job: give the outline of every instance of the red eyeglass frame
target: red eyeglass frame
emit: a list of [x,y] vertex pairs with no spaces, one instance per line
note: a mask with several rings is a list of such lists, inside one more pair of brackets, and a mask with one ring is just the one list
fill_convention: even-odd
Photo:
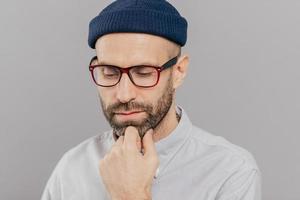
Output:
[[[96,59],[97,59],[97,56],[94,56],[91,60],[89,66],[89,70],[91,74],[93,80],[96,85],[103,87],[112,87],[118,84],[120,81],[123,74],[124,73],[126,73],[130,79],[133,84],[138,87],[147,88],[153,87],[157,85],[159,81],[160,77],[160,73],[164,70],[173,66],[177,63],[179,55],[177,55],[159,67],[143,65],[138,65],[125,68],[123,68],[113,65],[104,65],[106,66],[110,66],[115,68],[119,70],[121,75],[120,75],[119,79],[115,84],[107,86],[108,85],[101,85],[97,83],[93,72],[94,68],[101,66],[104,66],[102,65],[91,65],[92,62]],[[151,67],[155,69],[156,69],[157,73],[158,73],[157,80],[155,84],[150,86],[141,86],[136,84],[133,80],[130,73],[129,74],[129,70],[135,67],[139,67],[140,66]]]

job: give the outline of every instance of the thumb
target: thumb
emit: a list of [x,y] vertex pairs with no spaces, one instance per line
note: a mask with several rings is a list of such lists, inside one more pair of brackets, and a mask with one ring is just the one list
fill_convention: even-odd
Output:
[[155,154],[156,154],[155,143],[154,145],[153,136],[153,129],[149,129],[145,134],[142,141],[144,149],[144,154],[145,156],[149,156]]

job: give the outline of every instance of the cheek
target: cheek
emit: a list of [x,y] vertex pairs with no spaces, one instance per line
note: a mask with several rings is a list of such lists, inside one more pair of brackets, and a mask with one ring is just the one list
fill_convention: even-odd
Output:
[[163,93],[166,92],[168,87],[171,87],[173,81],[173,77],[171,72],[170,74],[168,70],[168,72],[164,74],[161,74],[161,76],[159,82],[157,86],[157,90],[160,92],[160,96],[163,96]]
[[101,87],[99,87],[97,88],[99,96],[102,100],[102,101],[106,103],[108,102],[112,102],[113,100],[113,95],[114,95],[111,90],[106,90],[108,89]]
[[[157,100],[161,98],[162,97],[166,87],[167,87],[169,76],[163,76],[165,75],[161,76],[159,81],[157,85],[155,87],[151,88],[139,88],[135,89],[136,97],[135,101],[137,102],[151,104],[156,104]],[[111,88],[107,88],[99,87],[97,88],[99,96],[102,100],[104,103],[109,104],[116,103],[117,101],[117,91]]]
[[156,104],[159,99],[164,95],[164,92],[166,92],[166,88],[168,83],[168,77],[161,77],[161,78],[157,85],[154,87],[153,88],[141,89],[139,95],[141,98],[143,103],[144,102],[150,103],[152,104]]
[[148,100],[153,100],[157,99],[161,96],[162,96],[163,91],[161,87],[155,86],[157,87],[155,87],[150,91],[149,91],[143,93],[144,95],[143,97],[145,100],[150,99]]

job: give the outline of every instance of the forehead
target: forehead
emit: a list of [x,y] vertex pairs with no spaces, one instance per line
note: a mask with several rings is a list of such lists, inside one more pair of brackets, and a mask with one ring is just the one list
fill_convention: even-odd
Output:
[[105,35],[98,39],[95,46],[96,48],[96,53],[99,60],[107,60],[112,61],[119,64],[126,65],[135,64],[136,62],[148,60],[156,61],[159,63],[167,58],[168,58],[168,53],[170,48],[172,48],[172,42],[164,38],[157,36],[148,34],[140,33],[113,33]]

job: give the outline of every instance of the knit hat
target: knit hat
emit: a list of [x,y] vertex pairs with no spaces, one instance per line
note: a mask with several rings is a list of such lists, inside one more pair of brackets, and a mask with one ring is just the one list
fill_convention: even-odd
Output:
[[101,11],[98,16],[92,19],[89,24],[89,28],[88,43],[91,48],[95,49],[95,44],[98,38],[108,33],[127,32],[146,33],[163,37],[176,43],[181,46],[185,45],[187,38],[187,28],[188,24],[187,22],[172,5],[165,0],[116,0]]

